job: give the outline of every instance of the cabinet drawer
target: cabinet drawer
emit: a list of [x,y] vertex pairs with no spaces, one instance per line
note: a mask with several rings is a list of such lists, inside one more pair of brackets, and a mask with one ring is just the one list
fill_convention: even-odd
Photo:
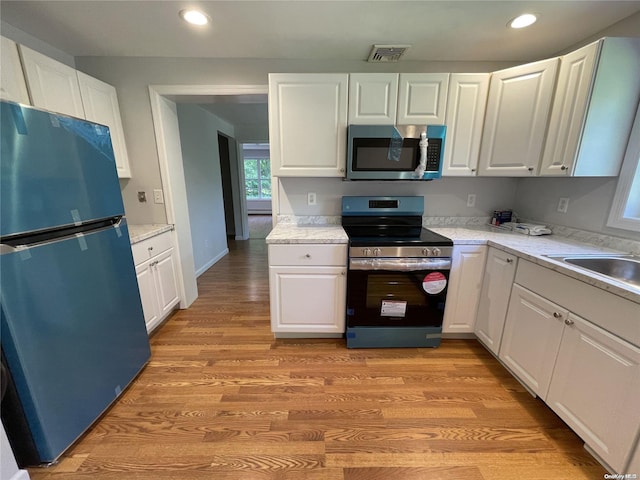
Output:
[[347,252],[347,244],[333,245],[303,244],[269,245],[269,265],[304,266],[346,266]]
[[171,232],[166,232],[147,239],[132,245],[132,250],[134,262],[135,265],[139,265],[150,258],[155,256],[169,249],[173,246],[172,241],[172,236]]

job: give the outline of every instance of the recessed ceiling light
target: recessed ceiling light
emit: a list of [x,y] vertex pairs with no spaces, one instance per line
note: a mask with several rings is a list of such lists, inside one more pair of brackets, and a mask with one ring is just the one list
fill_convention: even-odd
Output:
[[204,13],[198,10],[192,9],[184,9],[179,12],[179,16],[184,20],[189,23],[194,25],[201,26],[208,24],[210,21],[210,17]]
[[526,27],[531,25],[537,21],[537,16],[533,14],[528,13],[519,16],[510,21],[508,25],[512,28],[517,29]]

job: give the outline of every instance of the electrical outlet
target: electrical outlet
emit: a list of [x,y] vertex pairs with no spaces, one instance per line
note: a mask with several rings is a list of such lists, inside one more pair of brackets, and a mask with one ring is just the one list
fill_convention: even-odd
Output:
[[467,200],[467,207],[475,207],[476,199],[476,194],[469,194]]
[[154,203],[159,204],[163,204],[164,202],[163,191],[160,189],[155,189],[153,190],[154,198]]
[[567,213],[569,201],[569,197],[560,197],[559,200],[558,204],[557,211],[561,213]]
[[316,193],[314,192],[308,192],[307,197],[307,201],[308,205],[316,205]]

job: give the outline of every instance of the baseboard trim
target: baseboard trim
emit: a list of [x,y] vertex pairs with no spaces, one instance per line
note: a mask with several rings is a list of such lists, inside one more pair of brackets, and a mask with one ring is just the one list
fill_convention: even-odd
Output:
[[221,253],[214,257],[196,271],[196,278],[197,278],[203,274],[216,263],[225,256],[229,253],[229,249],[225,248]]

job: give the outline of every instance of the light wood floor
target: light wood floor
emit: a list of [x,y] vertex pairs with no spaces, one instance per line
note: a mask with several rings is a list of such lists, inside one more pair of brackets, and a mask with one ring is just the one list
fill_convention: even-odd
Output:
[[274,340],[270,332],[266,247],[263,240],[230,243],[230,253],[199,279],[200,297],[189,310],[177,312],[152,339],[152,358],[148,366],[108,413],[53,468],[29,470],[33,480],[211,480],[352,480],[601,479],[606,472],[582,447],[582,443],[542,402],[531,397],[477,341],[444,341],[438,349],[409,349],[347,350],[343,340]]

